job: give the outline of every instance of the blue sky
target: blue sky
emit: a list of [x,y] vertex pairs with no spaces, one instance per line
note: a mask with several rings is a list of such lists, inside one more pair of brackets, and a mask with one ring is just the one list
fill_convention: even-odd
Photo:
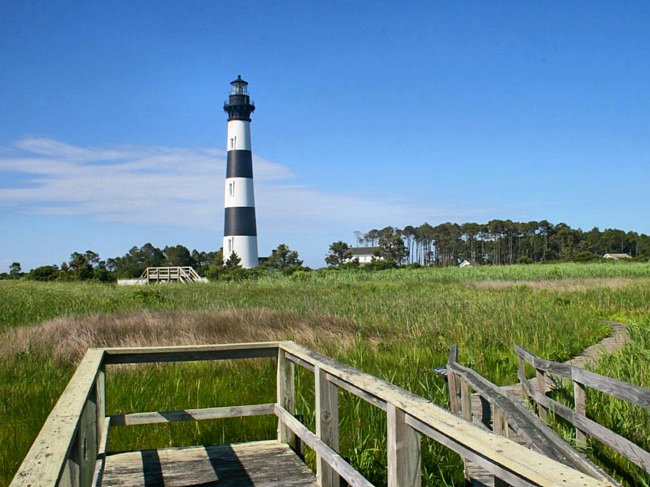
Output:
[[650,234],[650,2],[370,2],[358,1],[304,2],[51,2],[0,2],[0,272],[17,260],[26,268],[67,260],[71,252],[93,249],[105,257],[123,255],[132,245],[177,243],[204,250],[217,250],[223,232],[223,190],[226,120],[221,108],[231,80],[242,73],[257,106],[252,123],[260,252],[265,255],[282,241],[297,249],[308,265],[320,268],[329,243],[341,239],[353,242],[353,231],[389,225],[475,221],[484,222],[494,218],[561,221],[584,229],[614,227]]

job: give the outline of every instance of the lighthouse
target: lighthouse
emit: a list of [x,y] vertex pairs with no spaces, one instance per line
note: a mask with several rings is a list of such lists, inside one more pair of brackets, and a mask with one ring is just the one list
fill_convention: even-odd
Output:
[[224,262],[228,259],[234,251],[241,260],[240,265],[245,268],[258,266],[258,255],[256,221],[255,213],[250,125],[251,120],[250,115],[256,108],[250,100],[248,92],[248,83],[239,76],[231,84],[229,99],[224,105],[224,111],[228,114],[227,131],[227,162],[225,186],[225,210],[223,252]]

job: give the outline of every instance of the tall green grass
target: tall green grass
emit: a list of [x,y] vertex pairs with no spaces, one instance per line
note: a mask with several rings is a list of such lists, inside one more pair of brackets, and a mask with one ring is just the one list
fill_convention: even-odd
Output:
[[[31,325],[53,318],[132,310],[217,310],[258,307],[291,311],[303,316],[329,315],[351,318],[357,326],[353,346],[343,349],[335,343],[323,344],[318,350],[445,406],[449,403],[444,382],[432,369],[445,363],[449,345],[459,343],[461,360],[500,385],[516,381],[516,363],[512,345],[520,343],[544,358],[564,361],[609,333],[599,319],[646,315],[650,310],[650,266],[645,264],[589,265],[566,264],[461,269],[419,269],[376,272],[321,272],[235,283],[216,282],[204,285],[132,287],[126,288],[94,284],[0,282],[0,330]],[[267,402],[273,401],[275,375],[271,361],[257,361],[167,365],[112,369],[108,371],[107,412],[117,413]],[[0,359],[0,437],[10,440],[0,442],[0,486],[8,483],[75,367],[28,352]],[[110,446],[118,450],[272,438],[276,427],[272,418],[248,418],[235,420],[114,428]],[[371,480],[381,485],[385,479],[385,414],[346,393],[341,393],[341,450]],[[458,457],[434,442],[426,441],[422,452],[425,485],[462,485],[462,465]],[[313,427],[313,377],[306,371],[298,374],[298,409]],[[530,281],[562,277],[574,279],[626,278],[625,284],[610,288],[599,282],[567,287],[544,287]],[[632,364],[619,357],[620,380],[633,379],[633,368],[650,367],[650,358],[642,354]],[[505,287],[479,287],[474,281],[518,281]]]

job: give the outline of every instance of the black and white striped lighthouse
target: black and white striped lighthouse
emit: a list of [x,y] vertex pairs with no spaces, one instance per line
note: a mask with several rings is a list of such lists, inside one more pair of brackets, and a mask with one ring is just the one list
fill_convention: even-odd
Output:
[[223,251],[224,261],[228,259],[233,251],[241,260],[240,265],[245,268],[258,266],[258,252],[253,183],[253,173],[250,129],[251,115],[255,108],[248,94],[248,83],[239,77],[231,83],[229,100],[224,105],[224,111],[228,113],[227,158],[227,163],[225,189],[225,213]]

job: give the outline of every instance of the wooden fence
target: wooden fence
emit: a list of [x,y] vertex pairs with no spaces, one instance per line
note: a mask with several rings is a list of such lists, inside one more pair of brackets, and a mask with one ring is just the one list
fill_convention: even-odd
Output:
[[[100,486],[109,431],[113,426],[274,414],[278,419],[278,440],[289,444],[297,437],[316,452],[318,485],[329,487],[338,487],[340,477],[353,486],[371,486],[369,482],[338,454],[338,389],[342,388],[387,412],[388,485],[404,487],[420,485],[420,437],[425,435],[479,465],[497,478],[514,486],[602,486],[610,484],[586,475],[508,440],[485,431],[424,399],[394,385],[294,343],[283,342],[171,347],[93,349],[89,350],[51,413],[13,480],[11,486]],[[219,407],[163,412],[145,412],[105,417],[105,395],[106,365],[119,364],[258,358],[265,357],[277,360],[277,394],[276,403],[228,407]],[[296,364],[313,372],[315,377],[315,394],[316,427],[313,433],[295,417],[294,369]]]
[[[586,415],[586,386],[643,408],[650,409],[650,390],[594,373],[584,369],[566,364],[545,360],[533,354],[521,346],[516,346],[515,350],[518,357],[518,377],[521,382],[523,395],[532,399],[537,403],[540,417],[546,419],[548,410],[568,421],[575,427],[576,441],[578,445],[586,445],[587,434],[611,448],[650,473],[650,453],[639,446],[590,419]],[[574,410],[546,396],[546,381],[548,375],[573,381]],[[535,386],[526,378],[525,363],[530,364],[536,371],[536,382]]]

